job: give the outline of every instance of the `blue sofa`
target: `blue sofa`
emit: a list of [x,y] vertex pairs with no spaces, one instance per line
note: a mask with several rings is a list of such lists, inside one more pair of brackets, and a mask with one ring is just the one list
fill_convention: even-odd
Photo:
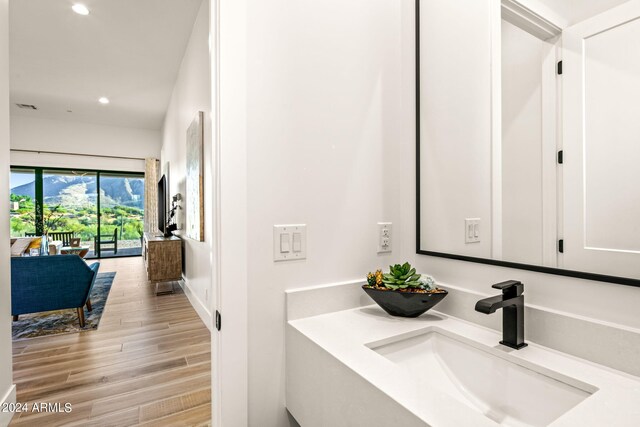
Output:
[[92,308],[89,297],[99,269],[99,263],[97,262],[89,266],[78,255],[59,255],[55,256],[17,257],[11,258],[11,279],[12,313],[14,321],[22,314],[76,308],[81,328],[85,326],[84,309],[85,304],[90,312]]

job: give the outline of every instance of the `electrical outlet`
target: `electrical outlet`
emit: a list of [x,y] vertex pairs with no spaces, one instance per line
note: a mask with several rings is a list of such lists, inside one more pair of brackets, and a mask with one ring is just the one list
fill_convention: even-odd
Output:
[[465,243],[475,243],[480,242],[480,218],[465,218]]
[[387,253],[392,252],[392,223],[388,222],[381,222],[377,224],[377,237],[378,244],[377,253]]

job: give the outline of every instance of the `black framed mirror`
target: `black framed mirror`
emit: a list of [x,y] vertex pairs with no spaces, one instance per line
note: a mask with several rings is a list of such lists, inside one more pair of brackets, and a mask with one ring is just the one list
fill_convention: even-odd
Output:
[[634,218],[640,218],[640,187],[632,184],[640,181],[640,149],[636,143],[640,130],[633,117],[640,116],[640,105],[635,101],[640,90],[640,62],[620,51],[631,33],[640,32],[635,16],[623,16],[611,9],[577,13],[561,25],[510,0],[491,2],[415,0],[416,119],[416,250],[418,254],[640,287],[640,227]]

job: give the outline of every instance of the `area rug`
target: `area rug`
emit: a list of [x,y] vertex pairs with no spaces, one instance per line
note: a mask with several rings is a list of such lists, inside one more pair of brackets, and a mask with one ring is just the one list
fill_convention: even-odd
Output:
[[18,321],[13,322],[12,326],[12,336],[14,340],[27,338],[31,338],[49,335],[63,334],[90,331],[97,329],[110,291],[116,274],[115,272],[107,272],[103,273],[98,273],[90,298],[93,308],[92,312],[88,312],[85,306],[85,327],[80,329],[77,313],[75,309],[60,310],[39,313],[20,315]]

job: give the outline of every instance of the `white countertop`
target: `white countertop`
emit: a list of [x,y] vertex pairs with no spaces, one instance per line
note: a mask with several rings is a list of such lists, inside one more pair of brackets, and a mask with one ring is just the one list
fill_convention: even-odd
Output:
[[370,383],[433,427],[456,426],[494,426],[499,425],[463,403],[444,393],[434,384],[433,389],[418,393],[407,386],[412,380],[410,373],[367,347],[366,344],[434,327],[448,331],[464,338],[509,354],[509,359],[523,366],[537,365],[541,371],[548,370],[590,385],[599,390],[553,422],[550,426],[597,427],[640,426],[640,378],[633,376],[528,342],[529,346],[519,350],[514,350],[498,344],[501,334],[468,322],[448,316],[433,310],[417,318],[410,319],[390,316],[377,306],[373,305],[290,321],[290,325]]

